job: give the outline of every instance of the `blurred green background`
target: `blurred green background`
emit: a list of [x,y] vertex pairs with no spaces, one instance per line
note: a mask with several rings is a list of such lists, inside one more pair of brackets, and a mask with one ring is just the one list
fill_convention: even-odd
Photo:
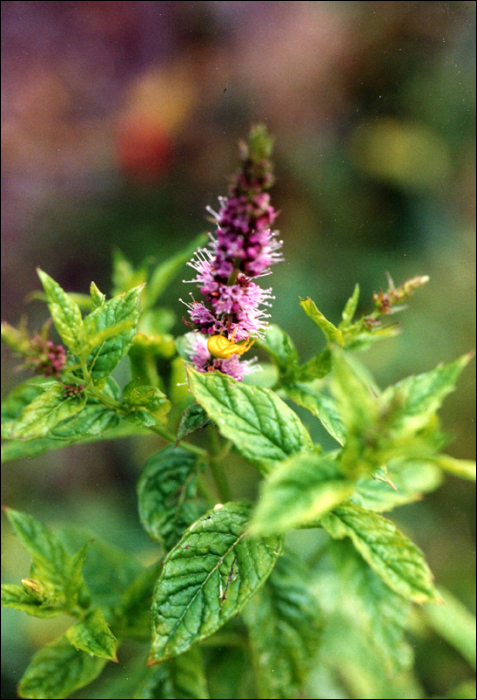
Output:
[[[382,386],[457,357],[475,346],[475,2],[260,2],[2,2],[2,318],[15,324],[26,310],[31,329],[38,329],[47,316],[44,305],[24,299],[40,285],[34,269],[39,265],[69,291],[86,292],[92,279],[104,293],[111,290],[111,250],[115,244],[136,264],[149,255],[160,262],[208,228],[205,206],[217,207],[217,196],[226,193],[228,175],[236,169],[237,139],[246,136],[252,123],[263,121],[276,138],[276,185],[272,193],[286,259],[268,279],[276,295],[272,319],[292,335],[304,361],[320,348],[321,339],[299,307],[298,296],[310,296],[335,323],[356,281],[362,286],[362,311],[369,310],[372,292],[386,286],[386,270],[398,284],[411,275],[430,274],[430,283],[411,300],[409,310],[400,316],[403,334],[374,346],[363,358]],[[161,443],[149,438],[73,447],[4,466],[3,502],[52,524],[60,521],[89,526],[101,537],[135,552],[145,562],[153,561],[156,552],[139,526],[134,488],[141,465]],[[475,490],[470,483],[447,478],[443,487],[420,503],[397,510],[392,519],[423,548],[437,580],[475,611]],[[41,621],[7,609],[3,615],[2,698],[16,698],[14,689],[34,650],[60,633],[65,620]],[[468,678],[470,670],[451,648],[430,634],[414,639],[418,677],[428,696],[444,696],[452,686]],[[475,367],[469,367],[441,412],[445,430],[454,440],[448,452],[469,459],[475,455]],[[29,559],[5,526],[2,559],[5,581],[17,582],[27,574]],[[192,276],[186,267],[163,299],[177,315],[176,332],[183,333],[181,298],[191,291],[181,280]],[[252,468],[231,475],[237,498],[251,495],[257,484]],[[2,349],[4,394],[25,376],[14,373],[15,359]],[[320,437],[315,419],[306,416],[307,426]]]

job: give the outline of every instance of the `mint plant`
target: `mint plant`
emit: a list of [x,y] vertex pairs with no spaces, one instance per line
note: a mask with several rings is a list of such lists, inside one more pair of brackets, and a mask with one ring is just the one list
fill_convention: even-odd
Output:
[[[113,296],[109,300],[92,282],[89,296],[69,293],[42,270],[38,272],[60,344],[50,339],[48,325],[31,337],[24,322],[18,328],[2,323],[2,338],[38,376],[19,384],[6,398],[2,407],[3,462],[85,442],[155,433],[162,445],[144,464],[137,486],[139,518],[157,553],[157,563],[145,568],[131,552],[119,550],[82,529],[66,527],[53,531],[28,514],[5,508],[12,528],[33,561],[21,584],[2,585],[2,604],[42,619],[67,615],[73,622],[64,635],[35,654],[18,687],[21,698],[64,698],[97,679],[107,663],[121,660],[121,646],[135,642],[134,653],[100,689],[100,697],[173,698],[244,697],[279,698],[314,697],[318,686],[337,697],[422,697],[412,670],[412,650],[406,638],[413,610],[475,666],[470,615],[447,591],[437,590],[422,551],[382,515],[439,487],[446,472],[468,479],[475,479],[475,464],[446,455],[437,412],[470,358],[470,354],[382,390],[354,354],[396,334],[397,326],[385,322],[429,278],[418,277],[373,295],[370,313],[356,318],[360,288],[356,286],[336,327],[309,297],[299,302],[317,352],[303,363],[289,334],[268,320],[272,290],[258,283],[282,257],[281,245],[271,228],[278,214],[270,203],[272,139],[260,124],[240,147],[240,168],[214,216],[216,234],[194,240],[189,248],[149,271],[147,264],[135,269],[119,251],[114,253]],[[157,305],[162,291],[189,260],[201,298],[186,302],[188,332],[176,338],[171,334],[174,320],[169,310]],[[256,502],[236,501],[228,477],[232,458],[249,462],[263,477]],[[310,421],[318,419],[337,445],[328,452],[315,443],[294,409],[295,404],[310,412]],[[123,358],[128,358],[131,380],[119,387],[113,372]],[[242,358],[254,345],[266,360]],[[453,625],[446,621],[445,607],[452,612]],[[298,545],[306,533],[308,544],[304,550]]]

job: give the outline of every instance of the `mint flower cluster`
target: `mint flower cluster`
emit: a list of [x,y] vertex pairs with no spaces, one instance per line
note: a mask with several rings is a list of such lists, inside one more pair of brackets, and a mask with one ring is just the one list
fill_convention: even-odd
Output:
[[[280,250],[282,243],[271,228],[278,214],[271,205],[268,191],[274,181],[270,159],[273,143],[264,126],[252,127],[247,143],[240,143],[241,169],[232,179],[228,197],[219,198],[220,208],[218,213],[208,208],[216,223],[217,228],[207,247],[198,250],[193,260],[188,263],[198,273],[191,282],[197,284],[206,301],[186,302],[192,322],[184,321],[188,326],[196,327],[196,332],[187,336],[189,358],[197,370],[202,372],[218,370],[239,380],[251,371],[253,361],[243,361],[239,358],[243,351],[238,344],[254,337],[262,337],[268,315],[263,307],[270,307],[271,289],[264,289],[252,280],[270,274],[270,266],[282,260]],[[230,341],[227,353],[214,353],[213,345],[207,340],[216,336],[222,336]],[[231,353],[234,346],[238,351]]]
[[47,377],[51,376],[59,378],[66,363],[66,352],[63,345],[56,345],[52,340],[45,340],[38,335],[32,338],[31,345],[32,355],[28,359],[28,365],[33,367],[36,373],[42,373]]
[[18,329],[3,321],[1,326],[2,340],[7,344],[19,355],[24,359],[18,369],[29,368],[35,372],[50,377],[60,378],[67,361],[66,348],[62,344],[57,345],[53,341],[48,339],[48,322],[44,325],[40,333],[36,333],[33,337],[29,336],[26,324],[26,319],[23,319]]
[[405,306],[397,306],[395,305],[407,299],[413,294],[415,290],[426,284],[429,280],[429,276],[419,276],[406,280],[400,286],[396,288],[394,283],[389,273],[386,273],[388,278],[388,290],[385,292],[381,289],[379,293],[374,293],[372,299],[377,313],[384,314],[392,314],[400,311],[406,308]]

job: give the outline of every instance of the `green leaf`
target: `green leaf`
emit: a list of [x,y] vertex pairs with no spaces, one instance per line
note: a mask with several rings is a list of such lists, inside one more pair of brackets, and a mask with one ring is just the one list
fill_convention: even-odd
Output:
[[[370,567],[348,539],[329,543],[326,556],[322,557],[315,572],[314,591],[327,613],[327,623],[323,641],[323,651],[328,658],[335,656],[338,669],[344,662],[347,668],[349,650],[351,664],[363,655],[355,647],[363,648],[376,666],[377,677],[390,683],[403,671],[411,666],[413,657],[412,650],[405,638],[412,604],[392,591]],[[392,694],[387,695],[373,693],[370,697],[396,697]],[[364,673],[361,664],[357,671],[359,676]],[[354,647],[349,649],[350,639],[354,640]],[[419,697],[411,694],[403,697]]]
[[[84,579],[94,601],[101,609],[107,618],[114,614],[121,598],[127,589],[138,576],[144,572],[144,568],[132,554],[101,540],[94,538],[85,558],[83,572]],[[68,551],[75,552],[94,536],[87,529],[79,528],[62,528],[56,534]]]
[[371,567],[391,589],[405,598],[418,603],[430,601],[438,601],[439,597],[432,582],[432,575],[421,551],[397,529],[393,523],[372,512],[353,504],[349,503],[340,505],[333,511],[322,518],[321,523],[327,532],[335,539],[350,537],[355,547]]
[[46,389],[56,385],[58,383],[51,381],[45,382],[45,378],[36,378],[22,383],[13,389],[4,400],[1,407],[2,438],[8,439],[12,431],[13,424],[18,418],[24,409],[36,399],[44,393]]
[[321,626],[319,610],[316,597],[312,592],[308,574],[299,560],[286,554],[279,558],[275,567],[265,585],[251,600],[245,607],[242,614],[249,630],[254,665],[256,670],[256,678],[259,698],[294,698],[303,688],[307,674],[315,661]]
[[83,323],[80,309],[78,304],[47,274],[37,267],[37,271],[43,286],[52,318],[56,328],[63,341],[73,354],[80,350],[83,338]]
[[50,433],[50,437],[71,442],[90,436],[104,436],[105,433],[118,425],[119,421],[119,416],[114,410],[106,406],[94,402],[91,400],[81,411],[61,424],[57,425]]
[[326,430],[339,444],[343,445],[346,437],[346,432],[336,403],[333,399],[307,384],[297,383],[293,385],[284,387],[287,394],[295,403],[304,407],[319,419]]
[[250,511],[250,503],[230,503],[223,506],[217,506],[191,525],[175,548],[169,553],[164,562],[164,569],[154,592],[152,612],[153,622],[153,637],[149,664],[159,663],[167,658],[179,655],[201,640],[210,636],[230,619],[235,616],[264,583],[281,552],[281,539],[277,537],[262,539],[252,539],[246,534],[245,529]]
[[442,404],[445,396],[455,389],[456,380],[473,355],[468,354],[447,365],[441,365],[429,372],[420,375],[408,377],[395,385],[388,388],[382,395],[382,403],[392,411],[392,427],[394,431],[399,432],[401,436],[405,434],[415,433],[428,425],[429,421]]
[[150,642],[151,631],[150,610],[154,587],[162,570],[162,562],[158,562],[142,572],[131,582],[122,595],[119,602],[114,611],[114,628],[119,637],[132,637],[146,642]]
[[84,293],[68,292],[68,297],[74,302],[78,304],[79,308],[83,311],[89,312],[92,308],[92,302],[91,295],[85,294]]
[[171,550],[179,540],[185,528],[189,526],[199,515],[196,505],[189,501],[196,496],[197,464],[197,456],[185,449],[169,446],[150,457],[145,464],[137,486],[140,519],[143,526],[151,539],[163,542],[166,549]]
[[342,321],[340,324],[340,329],[347,328],[351,325],[354,316],[358,305],[360,293],[360,289],[359,284],[356,284],[352,295],[348,300],[343,311],[342,316]]
[[275,324],[271,324],[267,326],[265,339],[257,341],[257,345],[265,350],[273,360],[277,366],[281,377],[291,382],[298,368],[299,360],[298,353],[290,336]]
[[410,460],[395,465],[392,461],[387,468],[381,468],[371,475],[367,474],[358,480],[355,491],[350,500],[357,505],[378,512],[389,511],[398,506],[414,502],[422,498],[422,494],[433,491],[441,485],[443,479],[440,469],[430,460]]
[[[97,332],[88,336],[87,340],[83,343],[79,355],[82,359],[86,360],[96,347],[102,346],[107,341],[120,335],[125,333],[136,326],[136,319],[132,318],[113,325],[108,326]],[[99,307],[94,311],[99,311],[104,307]],[[89,317],[85,318],[85,326],[86,324]]]
[[190,387],[198,403],[203,406],[209,416],[217,425],[222,435],[232,441],[240,453],[253,464],[257,465],[265,473],[269,471],[271,460],[281,460],[299,451],[312,448],[311,438],[296,414],[272,391],[265,388],[245,385],[219,372],[209,373],[199,373],[189,367],[188,372]]
[[149,429],[158,426],[163,425],[165,421],[161,416],[158,417],[146,409],[136,408],[124,416],[124,419],[140,427]]
[[377,472],[382,465],[400,461],[433,461],[436,453],[444,443],[435,414],[445,395],[451,391],[457,377],[468,360],[468,356],[446,366],[442,366],[433,371],[417,377],[410,377],[381,393],[355,360],[351,360],[340,349],[333,348],[333,371],[330,382],[332,391],[338,402],[341,415],[347,430],[347,436],[341,460],[343,471],[351,476],[359,476],[364,473]]
[[343,471],[353,477],[359,476],[364,472],[368,472],[381,466],[383,460],[381,456],[376,454],[376,443],[381,439],[382,429],[377,428],[379,416],[379,406],[375,387],[359,369],[359,364],[337,348],[333,348],[333,369],[330,379],[330,386],[337,404],[337,408],[346,432],[346,440],[341,462]]
[[377,341],[392,338],[400,334],[401,330],[397,323],[383,327],[379,325],[373,326],[368,326],[366,317],[365,316],[347,328],[343,328],[344,347],[349,351],[364,351],[371,347]]
[[329,343],[337,343],[342,346],[344,341],[341,331],[329,321],[324,316],[319,310],[313,301],[309,297],[305,299],[300,299],[300,305],[304,310],[308,317],[312,319],[315,324],[321,329]]
[[1,329],[1,342],[5,344],[15,352],[21,354],[27,353],[31,347],[30,343],[31,343],[26,326],[26,320],[24,319],[20,321],[19,328],[16,328],[3,320],[0,325]]
[[77,649],[85,652],[94,656],[109,660],[117,661],[115,638],[110,629],[102,613],[99,608],[94,608],[87,614],[83,620],[70,627],[66,632],[66,636],[70,643]]
[[325,377],[329,374],[332,368],[332,356],[329,349],[326,349],[315,355],[305,363],[301,365],[296,373],[296,380],[301,381],[308,382]]
[[476,647],[475,640],[476,620],[474,615],[456,598],[448,591],[439,587],[438,591],[444,601],[442,606],[430,605],[425,605],[422,610],[423,614],[427,621],[439,635],[462,654],[471,667],[475,670],[476,666]]
[[86,396],[82,394],[65,396],[64,386],[56,382],[40,394],[27,405],[19,416],[10,426],[9,438],[14,439],[20,438],[29,439],[47,436],[56,425],[77,413],[85,406]]
[[[68,296],[72,302],[76,303],[82,311],[90,311],[92,307],[92,303],[91,296],[87,294],[71,292],[67,292]],[[27,301],[31,301],[35,300],[45,302],[47,302],[47,296],[44,292],[36,290],[30,293],[27,297]]]
[[90,540],[83,545],[70,559],[66,572],[65,579],[65,593],[66,603],[69,609],[74,609],[78,603],[83,607],[89,606],[90,600],[90,595],[87,589],[82,572],[87,552],[93,541],[94,540]]
[[193,401],[184,411],[182,415],[177,434],[177,442],[178,442],[188,435],[200,429],[212,424],[205,411],[200,405]]
[[[74,444],[88,443],[106,439],[115,439],[127,437],[134,435],[145,435],[144,430],[137,426],[123,422],[115,427],[106,427],[104,431],[94,429],[91,434],[83,435],[79,430],[79,424],[77,424],[78,432],[73,429],[72,422],[67,421],[53,430],[51,434],[59,437],[35,439],[27,442],[13,441],[3,444],[1,451],[1,458],[2,464],[12,460],[36,456],[47,451],[61,449]],[[98,414],[104,416],[106,424],[111,422],[118,423],[118,416],[114,413],[114,422],[112,412],[108,409],[101,413],[98,406]],[[66,427],[72,436],[60,436],[59,433],[67,432]],[[88,408],[88,406],[77,415],[81,417]],[[108,430],[108,435],[102,434]],[[100,426],[98,421],[95,426]]]
[[[153,334],[146,334],[144,330],[140,330],[135,337],[132,346],[129,351],[129,355],[133,354],[139,359],[145,355],[150,355],[154,357],[169,359],[175,355],[176,349],[174,338],[170,335],[157,333]],[[153,311],[148,311],[144,313],[150,315]],[[141,315],[141,328],[143,318]]]
[[155,665],[147,669],[146,673],[135,694],[135,698],[139,700],[187,700],[202,699],[207,700],[209,697],[202,658],[200,651],[193,647],[186,652],[174,658],[167,660],[159,665]]
[[[139,297],[143,287],[139,286],[134,288],[127,292],[113,298],[95,310],[84,319],[84,334],[85,350],[91,351],[90,339],[94,339],[94,344],[100,337],[99,346],[88,359],[88,363],[93,365],[92,374],[95,379],[108,376],[126,353],[132,341],[139,316]],[[103,331],[108,335],[110,327],[114,329],[114,336],[106,339],[101,335]],[[122,331],[123,324],[127,327]],[[81,348],[77,354],[81,354]]]
[[103,305],[106,301],[106,295],[100,292],[100,291],[96,284],[92,281],[90,285],[91,307],[93,310]]
[[156,345],[155,350],[157,354],[165,357],[169,357],[173,355],[174,351],[171,352],[171,337],[169,334],[176,321],[176,315],[171,309],[164,307],[153,307],[155,308],[145,310],[141,315],[138,327],[138,332],[148,337],[152,337],[153,342],[157,337],[157,343],[161,343],[161,346]]
[[152,273],[147,289],[147,300],[144,308],[148,308],[155,303],[166,287],[175,276],[191,258],[197,248],[205,244],[207,240],[207,234],[201,234],[193,240],[189,246],[164,262],[158,265]]
[[144,284],[147,279],[147,270],[149,261],[146,261],[135,271],[132,265],[119,248],[113,248],[113,266],[112,277],[114,288],[114,296],[129,291],[133,288]]
[[171,405],[165,394],[156,387],[143,385],[137,385],[136,380],[133,380],[126,385],[123,391],[123,406],[131,412],[126,415],[126,419],[132,419],[147,427],[152,425],[163,424],[167,423],[167,413],[169,412]]
[[337,348],[333,348],[333,371],[331,377],[331,389],[339,405],[338,408],[345,426],[349,430],[361,432],[376,422],[378,414],[376,387],[368,381],[367,377],[360,372],[358,363]]
[[256,535],[268,535],[272,533],[284,532],[290,529],[312,523],[343,501],[350,497],[354,490],[355,482],[346,480],[333,459],[313,453],[301,452],[284,461],[273,470],[262,484],[261,495],[250,526],[250,532]]
[[26,591],[24,587],[14,584],[2,584],[1,591],[1,603],[2,607],[8,607],[22,611],[32,616],[40,618],[45,618],[56,617],[65,613],[63,606],[56,607],[51,603],[47,592],[45,590],[44,600],[38,600]]
[[356,627],[360,636],[366,638],[372,649],[374,654],[382,665],[387,676],[391,678],[411,666],[413,658],[412,650],[406,638],[411,605],[399,595],[393,592],[369,566],[348,541],[335,542],[332,555],[340,568],[341,585],[337,592],[337,604],[341,615],[345,614],[349,622],[345,629],[351,624]]
[[[124,423],[118,426],[119,416],[116,411],[89,398],[86,405],[82,410],[58,424],[50,432],[48,438],[41,438],[26,442],[16,441],[12,443],[2,445],[2,462],[23,457],[33,456],[49,450],[57,449],[80,442],[90,442],[103,438],[105,433],[109,431],[108,438],[121,437],[139,433],[139,429],[134,428]],[[21,396],[13,397],[14,401],[10,401],[11,394],[7,399],[4,414],[7,418],[6,424],[11,432],[12,421],[8,419],[8,410],[16,418],[15,412],[21,413],[22,400],[31,403],[32,397],[36,399],[36,384],[30,389],[26,383],[17,388],[23,387]],[[119,396],[119,387],[116,388],[114,380],[109,377],[103,391],[107,396],[116,400]],[[38,393],[42,393],[41,388]]]
[[92,657],[84,652],[75,650],[66,638],[63,637],[53,643],[46,646],[35,654],[22,679],[19,686],[19,693],[22,698],[28,698],[44,700],[65,698],[76,690],[83,687],[94,680],[101,672],[107,660],[96,657]]
[[57,591],[63,591],[69,557],[62,544],[55,535],[32,516],[6,507],[5,512],[17,536],[27,551],[31,554],[36,576],[43,584],[51,584]]
[[[315,687],[329,687],[331,681],[332,692],[331,697],[344,698],[381,698],[391,700],[406,700],[426,697],[410,669],[405,668],[402,673],[388,672],[372,638],[372,632],[366,636],[360,628],[351,626],[348,619],[337,615],[332,625],[328,622],[322,645],[324,650],[317,660],[317,671],[313,672]],[[340,684],[336,685],[339,678]]]

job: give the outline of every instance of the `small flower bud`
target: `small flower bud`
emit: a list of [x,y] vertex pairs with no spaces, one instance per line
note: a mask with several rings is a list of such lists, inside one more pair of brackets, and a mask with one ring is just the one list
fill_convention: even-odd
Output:
[[68,384],[63,384],[63,394],[64,398],[74,397],[75,396],[79,396],[83,392],[84,388],[83,384],[74,385]]
[[43,602],[47,597],[46,591],[41,583],[33,579],[27,578],[22,579],[21,583],[25,591],[34,599],[39,602]]
[[413,294],[415,290],[421,287],[429,281],[429,276],[418,276],[407,280],[396,288],[390,275],[387,273],[389,285],[386,293],[381,289],[379,293],[374,293],[372,299],[376,311],[381,314],[391,314],[400,311],[405,307],[396,305],[407,299]]

